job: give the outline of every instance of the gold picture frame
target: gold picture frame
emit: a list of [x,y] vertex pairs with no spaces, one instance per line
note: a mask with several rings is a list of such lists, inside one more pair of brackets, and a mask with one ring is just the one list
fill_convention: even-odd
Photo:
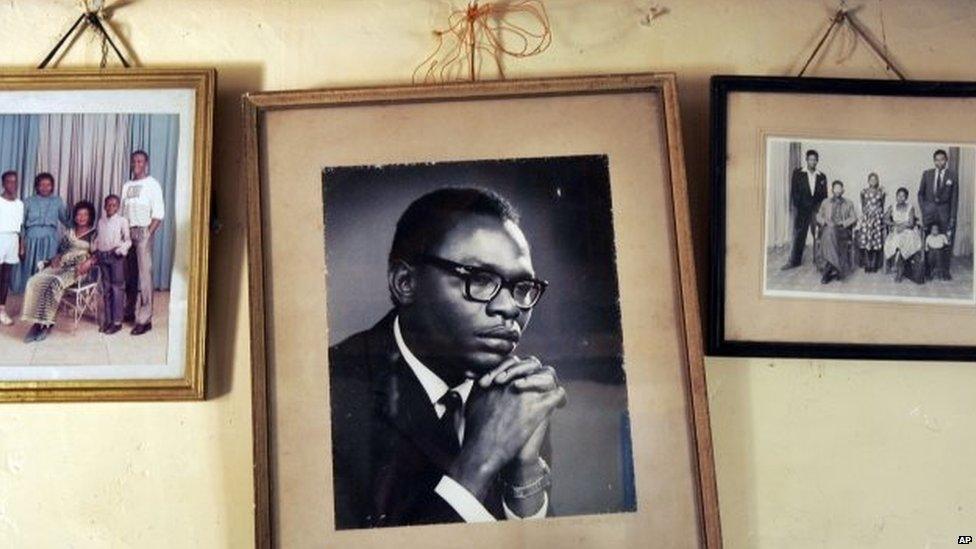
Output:
[[[52,374],[52,379],[24,378],[0,380],[0,402],[162,400],[197,400],[205,398],[205,366],[211,175],[212,132],[216,71],[209,68],[180,69],[106,69],[4,70],[0,75],[0,99],[6,94],[23,103],[25,97],[32,106],[10,112],[0,105],[0,113],[11,112],[30,114],[93,114],[130,113],[175,114],[177,136],[172,139],[180,146],[176,168],[178,185],[179,204],[189,204],[189,210],[173,214],[175,228],[173,272],[179,267],[180,306],[186,313],[177,315],[178,321],[166,324],[165,374],[126,374],[126,370],[84,378],[85,374]],[[172,105],[153,102],[155,98],[166,98]],[[171,349],[173,341],[179,342],[177,351]],[[26,179],[21,185],[31,185]]]
[[[625,547],[645,545],[652,538],[664,546],[722,546],[703,361],[703,350],[675,77],[671,74],[634,74],[433,85],[253,93],[245,96],[244,120],[248,211],[248,251],[251,327],[256,547],[324,545],[360,546],[447,547],[462,534],[470,547],[528,545]],[[397,162],[577,154],[597,150],[608,154],[614,194],[613,220],[621,279],[624,345],[634,362],[627,372],[636,477],[636,511],[520,523],[449,525],[347,531],[336,528],[332,518],[328,378],[323,369],[328,345],[322,247],[322,166],[387,164]],[[449,129],[433,130],[439,120],[463,119]],[[551,139],[528,136],[532,129],[542,127]],[[657,257],[635,251],[654,244]],[[411,138],[423,126],[423,143]],[[658,231],[644,231],[648,217]],[[513,145],[513,130],[526,137]]]

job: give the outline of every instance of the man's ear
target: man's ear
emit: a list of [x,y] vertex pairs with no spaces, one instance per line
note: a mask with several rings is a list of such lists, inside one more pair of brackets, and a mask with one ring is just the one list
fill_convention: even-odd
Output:
[[415,300],[416,290],[416,272],[414,268],[403,261],[397,260],[392,263],[388,269],[388,284],[391,296],[396,303],[401,306],[409,305]]

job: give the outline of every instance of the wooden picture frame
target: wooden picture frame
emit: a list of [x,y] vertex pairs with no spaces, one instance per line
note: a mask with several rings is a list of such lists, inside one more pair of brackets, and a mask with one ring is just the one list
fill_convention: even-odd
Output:
[[[59,228],[56,216],[52,230],[64,234],[71,231],[71,205],[91,201],[97,217],[102,215],[104,200],[109,194],[122,194],[123,183],[139,176],[130,170],[133,156],[147,159],[145,174],[159,179],[161,208],[154,201],[147,211],[150,219],[161,219],[146,239],[156,266],[150,268],[154,297],[134,322],[145,324],[143,334],[131,335],[129,320],[113,335],[96,333],[120,320],[106,314],[100,285],[85,276],[74,276],[65,292],[77,314],[67,315],[63,296],[49,335],[27,344],[20,341],[38,325],[18,311],[15,325],[4,328],[0,402],[204,399],[210,204],[212,128],[216,72],[212,69],[181,69],[108,69],[6,70],[0,73],[0,115],[10,127],[17,126],[19,149],[0,152],[0,170],[17,172],[18,191],[25,200],[39,197],[37,174],[53,182],[53,194],[69,212]],[[119,211],[134,236],[140,222],[129,199],[138,199],[146,184],[133,185],[119,201]],[[27,249],[20,283],[26,293],[34,269],[25,261],[44,258],[31,255],[32,221],[29,204],[22,237]],[[94,241],[88,244],[86,257],[93,258]],[[103,271],[94,260],[88,274]],[[126,253],[120,248],[114,249],[120,257]],[[36,267],[51,265],[45,260]]]
[[[257,546],[336,543],[346,546],[378,547],[393,540],[400,546],[448,547],[452,536],[463,535],[470,546],[486,547],[523,540],[571,546],[599,543],[604,547],[641,545],[653,534],[665,545],[721,547],[721,542],[694,267],[675,77],[669,74],[636,74],[436,85],[251,93],[245,97],[244,125],[248,189],[248,251],[250,275],[256,523]],[[322,234],[330,247],[330,209],[341,201],[333,195],[323,207],[322,197],[336,180],[330,178],[329,166],[376,168],[397,165],[432,167],[456,161],[478,164],[480,159],[557,157],[601,153],[608,165],[620,284],[625,360],[636,485],[636,511],[520,523],[490,524],[447,524],[418,527],[346,530],[336,528],[331,474],[327,352],[336,311],[325,316],[327,287],[337,284],[341,265],[330,269],[328,285],[323,275]],[[644,215],[651,214],[653,230],[647,233]],[[460,120],[445,130],[441,120]],[[529,135],[540,127],[549,137]],[[371,270],[387,267],[382,257]],[[368,231],[383,231],[366,220]]]
[[[976,84],[967,82],[885,81],[876,80],[739,76],[713,76],[711,86],[712,124],[712,217],[708,339],[708,354],[731,356],[900,360],[976,360],[976,348],[970,342],[972,312],[976,302],[972,279],[973,158],[976,135],[966,129],[966,106],[976,103]],[[837,282],[816,238],[813,248],[789,232],[795,229],[799,199],[784,195],[792,171],[808,169],[811,159],[832,193],[839,180],[843,191],[850,187],[857,218],[852,228],[850,275]],[[936,224],[951,227],[949,249],[956,274],[942,281],[924,259],[941,260],[928,246],[926,233]],[[901,230],[889,216],[888,207],[915,213],[912,231],[918,231],[918,241],[905,247],[907,259],[895,238]],[[949,199],[922,197],[932,183],[925,173],[937,169],[940,153],[947,173],[961,173],[943,187]],[[793,266],[795,255],[802,256],[798,269]],[[883,225],[876,229],[874,217],[881,218]],[[948,117],[950,124],[931,123]],[[842,252],[836,261],[849,261]],[[900,329],[910,324],[920,329]],[[861,185],[860,202],[855,191]],[[734,268],[727,257],[735,256]]]

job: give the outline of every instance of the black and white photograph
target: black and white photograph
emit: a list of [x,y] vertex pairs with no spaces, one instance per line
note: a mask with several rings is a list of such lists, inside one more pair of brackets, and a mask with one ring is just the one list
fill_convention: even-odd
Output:
[[636,511],[636,504],[608,162],[607,155],[576,156],[325,167],[322,176],[324,210],[335,525],[339,529],[524,519]]
[[976,146],[956,143],[931,143],[770,137],[766,139],[765,296],[969,305],[976,304],[973,277],[974,170],[976,166]]

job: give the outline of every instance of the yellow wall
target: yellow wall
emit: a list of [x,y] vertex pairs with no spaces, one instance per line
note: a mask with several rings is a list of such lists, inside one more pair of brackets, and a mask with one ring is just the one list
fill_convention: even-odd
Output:
[[[217,210],[225,226],[213,240],[210,324],[210,401],[198,403],[51,404],[0,406],[0,547],[248,547],[252,538],[250,400],[239,111],[242,91],[405,82],[431,45],[430,27],[441,22],[447,2],[432,0],[160,0],[118,1],[113,21],[145,66],[215,65],[219,71],[214,170]],[[723,523],[727,547],[951,547],[959,534],[976,534],[976,364],[709,359],[707,365]],[[834,2],[814,0],[661,1],[671,12],[644,26],[640,9],[655,3],[641,0],[549,0],[554,34],[552,49],[538,58],[509,63],[509,77],[643,71],[677,72],[700,258],[706,257],[708,76],[717,73],[784,75],[796,72],[822,31]],[[890,51],[911,77],[931,79],[976,79],[976,11],[970,1],[879,0],[862,2],[861,20],[880,36],[880,4]],[[0,4],[0,63],[24,68],[37,63],[77,15],[73,0],[9,0]],[[852,48],[850,38],[835,40],[814,75],[885,78],[883,68],[862,44]],[[64,64],[97,64],[100,46],[86,37],[78,42]]]

